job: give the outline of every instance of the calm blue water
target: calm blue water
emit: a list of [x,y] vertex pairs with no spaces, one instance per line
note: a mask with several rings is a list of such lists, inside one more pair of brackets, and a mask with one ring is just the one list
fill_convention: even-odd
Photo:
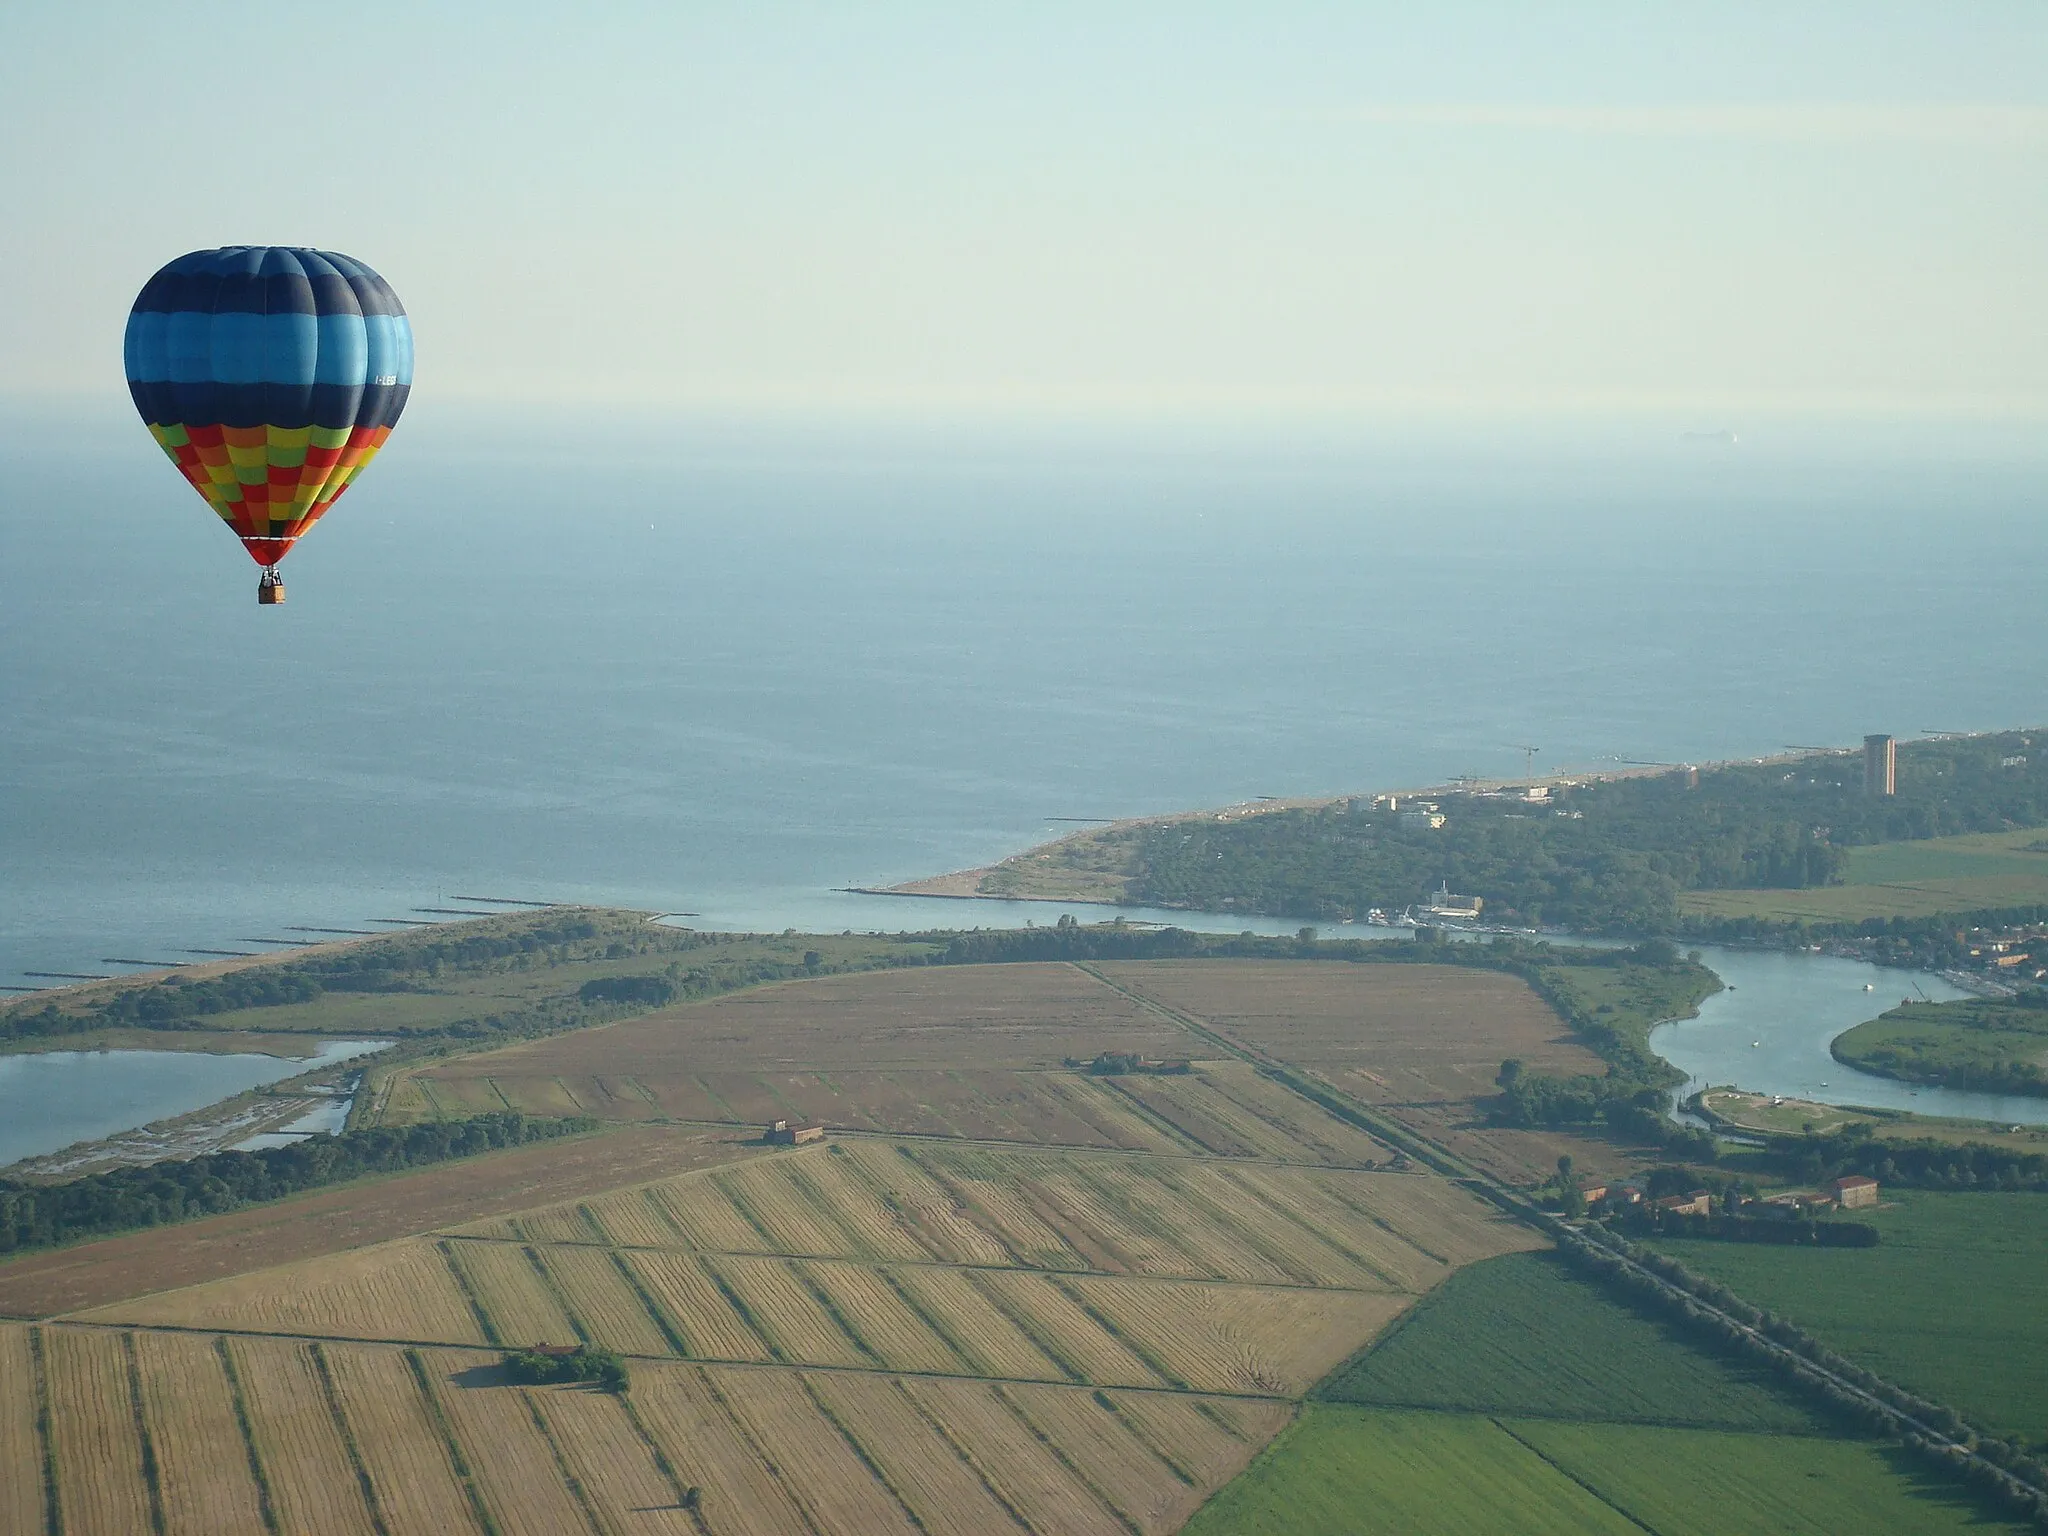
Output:
[[246,1090],[377,1051],[389,1041],[325,1041],[314,1056],[302,1059],[250,1053],[225,1054],[167,1051],[58,1051],[0,1056],[0,1166],[195,1110]]

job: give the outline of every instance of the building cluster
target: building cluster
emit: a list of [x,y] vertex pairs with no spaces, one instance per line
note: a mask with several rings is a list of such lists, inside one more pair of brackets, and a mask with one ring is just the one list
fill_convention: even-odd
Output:
[[[1800,1219],[1834,1210],[1872,1207],[1878,1203],[1880,1186],[1877,1180],[1857,1174],[1836,1178],[1819,1190],[1785,1192],[1744,1201],[1735,1213],[1750,1218]],[[1651,1198],[1637,1180],[1610,1181],[1589,1176],[1576,1181],[1579,1194],[1589,1212],[1609,1214],[1637,1209],[1654,1210],[1677,1216],[1707,1216],[1713,1214],[1713,1195],[1705,1188]]]

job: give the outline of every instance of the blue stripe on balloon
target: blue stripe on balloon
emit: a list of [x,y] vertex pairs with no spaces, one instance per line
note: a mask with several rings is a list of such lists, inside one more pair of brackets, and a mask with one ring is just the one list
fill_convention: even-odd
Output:
[[[369,347],[364,318],[354,314],[322,314],[317,319],[318,332],[314,382],[322,384],[361,385],[369,376]],[[223,373],[222,380],[233,382]]]

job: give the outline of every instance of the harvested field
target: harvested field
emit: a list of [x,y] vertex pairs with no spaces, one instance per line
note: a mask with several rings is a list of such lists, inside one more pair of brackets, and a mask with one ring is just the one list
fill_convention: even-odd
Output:
[[509,1223],[522,1240],[538,1243],[588,1243],[605,1241],[604,1236],[591,1222],[580,1201],[544,1207],[521,1215]]
[[151,1505],[143,1475],[142,1445],[134,1410],[128,1359],[122,1336],[114,1331],[53,1328],[42,1330],[49,1393],[50,1433],[60,1504],[66,1528],[92,1532],[142,1532],[152,1529]]
[[495,1357],[439,1352],[427,1357],[435,1397],[502,1536],[563,1536],[592,1530],[589,1520],[564,1481],[553,1444],[534,1418],[524,1389],[503,1386]]
[[1302,1290],[1261,1290],[1237,1286],[1075,1277],[1059,1283],[1111,1323],[1119,1337],[1182,1384],[1198,1391],[1298,1396],[1355,1351],[1412,1302],[1410,1297]]
[[595,1136],[540,1143],[329,1190],[161,1229],[144,1231],[0,1263],[0,1316],[47,1317],[322,1255],[335,1254],[468,1221],[586,1196],[742,1156],[759,1149],[716,1135],[661,1125]]
[[708,1370],[705,1375],[731,1413],[780,1474],[786,1486],[819,1532],[858,1532],[865,1536],[915,1536],[917,1529],[900,1502],[819,1408],[796,1371]]
[[966,1374],[1026,1380],[1066,1381],[1069,1375],[1057,1365],[976,1285],[967,1271],[932,1267],[905,1268],[892,1272],[892,1279],[953,1341],[967,1367]]
[[458,1241],[447,1244],[447,1253],[492,1326],[497,1341],[514,1348],[535,1343],[573,1344],[581,1335],[538,1272],[527,1248],[508,1244]]
[[1295,1412],[1292,1403],[1251,1404],[1225,1403],[1184,1394],[1114,1392],[1107,1394],[1119,1415],[1142,1439],[1167,1454],[1209,1492],[1231,1478],[1249,1462],[1254,1453],[1287,1423]]
[[590,1335],[592,1342],[621,1353],[654,1356],[673,1353],[668,1340],[635,1291],[633,1283],[620,1271],[612,1253],[594,1247],[548,1247],[535,1250],[556,1286]]
[[[258,1491],[247,1460],[243,1437],[235,1416],[232,1395],[215,1339],[144,1331],[133,1335],[145,1417],[156,1461],[166,1529],[170,1536],[256,1536],[264,1530]],[[1,1529],[28,1530],[28,1524],[0,1524]]]
[[1047,1276],[1011,1271],[976,1272],[971,1278],[977,1287],[1074,1380],[1093,1384],[1155,1386],[1167,1384],[1137,1354],[1098,1324]]
[[1036,1434],[1055,1444],[1080,1477],[1111,1507],[1146,1536],[1176,1530],[1208,1493],[1210,1484],[1162,1459],[1130,1425],[1092,1392],[1077,1389],[1005,1385],[993,1389]]
[[675,1532],[682,1490],[664,1475],[619,1399],[607,1393],[555,1388],[526,1390],[526,1396],[548,1427],[550,1437],[594,1510],[601,1529],[623,1536],[644,1532]]
[[36,1373],[28,1328],[0,1324],[0,1446],[0,1530],[28,1532],[42,1528],[44,1518],[43,1456],[37,1425]]
[[377,1510],[388,1536],[430,1536],[481,1529],[437,1425],[432,1420],[410,1366],[397,1348],[325,1346],[323,1352],[344,1418],[374,1493]]
[[799,1268],[811,1285],[828,1297],[837,1316],[875,1358],[889,1369],[944,1374],[972,1374],[971,1370],[917,1314],[879,1270],[847,1263],[806,1261]]
[[843,1432],[854,1437],[897,1494],[918,1516],[920,1526],[931,1536],[981,1536],[1024,1530],[1020,1520],[993,1495],[985,1481],[930,1424],[897,1380],[874,1374],[820,1373],[807,1378],[812,1393]]
[[[647,1189],[627,1189],[590,1201],[586,1208],[602,1235],[600,1240],[619,1246],[659,1248],[681,1246],[682,1234],[665,1218]],[[475,1235],[486,1236],[495,1234],[477,1230]]]
[[229,1341],[228,1347],[280,1526],[287,1531],[315,1536],[374,1536],[375,1526],[307,1344],[242,1338]]
[[109,1305],[78,1315],[83,1320],[254,1332],[459,1344],[483,1344],[474,1314],[433,1241],[420,1237]]
[[632,1390],[634,1409],[684,1485],[701,1487],[713,1530],[723,1536],[775,1536],[807,1530],[805,1518],[778,1468],[757,1451],[699,1369],[671,1366],[636,1367]]
[[821,1305],[789,1261],[723,1256],[706,1260],[706,1267],[738,1297],[751,1323],[764,1334],[779,1359],[795,1363],[862,1367],[877,1364]]
[[990,1384],[924,1381],[901,1384],[929,1420],[943,1427],[944,1433],[1006,1504],[1035,1532],[1075,1533],[1079,1536],[1118,1536],[1126,1529],[1109,1506],[1052,1447],[1034,1435]]
[[[788,1174],[817,1203],[832,1213],[849,1239],[852,1255],[871,1259],[921,1260],[931,1256],[926,1245],[920,1242],[900,1210],[901,1197],[889,1191],[878,1191],[843,1146],[835,1143],[828,1156],[814,1157]],[[884,1196],[897,1202],[893,1207]]]
[[1306,965],[1282,961],[1202,962],[1111,962],[1096,967],[1117,985],[1191,1016],[1244,1046],[1311,1068],[1367,1103],[1467,1100],[1492,1094],[1500,1060],[1517,1056],[1532,1072],[1604,1074],[1601,1060],[1567,1038],[1565,1023],[1519,979],[1499,973],[1436,965]]
[[686,1254],[638,1252],[624,1255],[626,1263],[660,1311],[664,1320],[682,1339],[693,1357],[729,1361],[768,1361],[773,1355],[759,1334],[735,1308],[696,1257]]
[[849,1168],[877,1191],[914,1239],[936,1259],[956,1263],[1001,1264],[1012,1259],[1005,1245],[976,1222],[972,1212],[955,1191],[928,1175],[917,1160],[917,1151],[909,1146],[869,1142],[851,1144],[846,1147]]
[[849,1241],[845,1230],[806,1196],[800,1183],[793,1176],[798,1165],[818,1161],[821,1152],[806,1150],[698,1182],[716,1189],[759,1235],[751,1251],[796,1255],[838,1255],[848,1251]]

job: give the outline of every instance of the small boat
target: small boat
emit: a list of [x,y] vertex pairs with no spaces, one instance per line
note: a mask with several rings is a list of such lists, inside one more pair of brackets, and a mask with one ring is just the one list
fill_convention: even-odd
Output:
[[1752,1041],[1752,1048],[1760,1048],[1761,1042],[1759,1041]]
[[1874,992],[1874,985],[1870,983],[1865,983],[1862,989],[1866,992]]

